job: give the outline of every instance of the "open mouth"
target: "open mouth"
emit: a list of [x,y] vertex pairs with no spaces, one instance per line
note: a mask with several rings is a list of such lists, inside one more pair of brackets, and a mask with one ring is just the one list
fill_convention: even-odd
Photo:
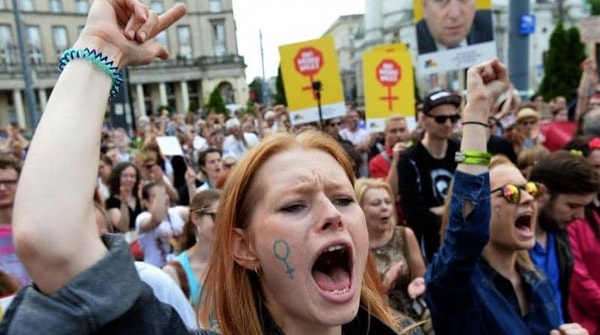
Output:
[[519,216],[515,222],[515,227],[519,230],[524,230],[531,231],[532,227],[532,215],[528,213],[527,214],[523,214]]
[[318,257],[312,269],[312,275],[315,282],[320,289],[333,295],[341,295],[350,291],[351,285],[351,276],[353,264],[352,265],[351,251],[349,247],[342,244],[336,244],[326,248]]

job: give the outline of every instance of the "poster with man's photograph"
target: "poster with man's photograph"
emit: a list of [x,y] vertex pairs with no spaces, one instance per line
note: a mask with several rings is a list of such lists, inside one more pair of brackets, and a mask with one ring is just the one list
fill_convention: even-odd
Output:
[[414,0],[414,18],[416,27],[418,50],[417,71],[420,75],[424,75],[462,69],[466,68],[496,56],[496,44],[494,40],[494,30],[492,18],[491,0]]

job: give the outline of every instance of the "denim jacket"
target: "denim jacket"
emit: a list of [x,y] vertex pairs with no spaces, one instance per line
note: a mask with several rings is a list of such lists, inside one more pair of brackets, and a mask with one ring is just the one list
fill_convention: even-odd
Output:
[[150,287],[139,278],[127,244],[121,235],[103,235],[103,240],[110,252],[89,268],[85,270],[51,296],[43,295],[32,284],[21,289],[6,312],[0,326],[0,334],[58,334],[62,335],[109,334],[187,335],[189,334],[204,335],[216,334],[206,330],[188,331],[180,317],[172,307],[157,300]]
[[[545,335],[559,326],[559,316],[552,289],[548,281],[539,274],[520,269],[526,294],[528,295],[528,315],[521,316],[516,294],[509,280],[498,273],[480,256],[489,239],[490,205],[489,173],[474,176],[457,171],[454,178],[453,193],[450,205],[450,215],[444,243],[425,273],[427,286],[425,297],[431,312],[434,328],[437,335],[454,334]],[[471,202],[472,211],[463,217],[465,202]]]

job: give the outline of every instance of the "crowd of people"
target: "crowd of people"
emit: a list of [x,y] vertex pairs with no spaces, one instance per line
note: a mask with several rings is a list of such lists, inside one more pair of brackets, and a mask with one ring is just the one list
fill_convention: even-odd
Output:
[[[360,110],[349,104],[346,116],[327,119],[321,124],[291,125],[285,106],[254,106],[253,113],[159,113],[139,116],[134,136],[104,125],[104,112],[115,74],[99,63],[110,60],[118,67],[142,65],[168,56],[168,51],[153,38],[185,15],[186,5],[179,4],[159,15],[136,0],[95,0],[74,50],[95,50],[104,56],[96,59],[87,51],[67,60],[30,143],[13,124],[11,136],[22,148],[0,158],[0,334],[412,334],[536,334],[569,335],[600,334],[600,273],[593,262],[600,253],[600,122],[600,90],[590,62],[582,78],[577,106],[570,111],[563,96],[546,103],[538,96],[523,104],[510,84],[506,67],[495,58],[467,70],[466,97],[444,89],[430,92],[414,107],[418,126],[411,132],[406,118],[395,114],[386,119],[384,133],[369,134]],[[547,148],[542,124],[578,119],[578,132],[558,150]],[[158,137],[175,137],[183,155],[166,155]],[[70,153],[56,160],[56,152]]]

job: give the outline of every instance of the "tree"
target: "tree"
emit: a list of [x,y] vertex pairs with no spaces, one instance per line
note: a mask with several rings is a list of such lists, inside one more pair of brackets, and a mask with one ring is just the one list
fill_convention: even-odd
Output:
[[275,87],[276,87],[276,93],[274,97],[274,103],[275,105],[280,104],[287,106],[287,102],[285,90],[283,83],[283,78],[281,70],[281,64],[278,68],[278,75],[277,75]]
[[550,46],[544,61],[544,78],[539,88],[539,92],[544,98],[547,101],[559,95],[563,95],[570,101],[575,95],[581,74],[580,64],[585,58],[585,46],[581,43],[578,28],[572,28],[566,31],[561,21],[550,36]]
[[600,0],[586,0],[590,8],[590,14],[593,15],[600,15]]
[[251,101],[256,102],[263,103],[263,90],[262,79],[259,77],[255,77],[252,82],[248,85],[249,89],[249,96]]
[[209,100],[207,105],[208,109],[208,111],[214,111],[218,113],[227,115],[227,113],[224,101],[219,87],[217,86],[212,92],[210,95]]

